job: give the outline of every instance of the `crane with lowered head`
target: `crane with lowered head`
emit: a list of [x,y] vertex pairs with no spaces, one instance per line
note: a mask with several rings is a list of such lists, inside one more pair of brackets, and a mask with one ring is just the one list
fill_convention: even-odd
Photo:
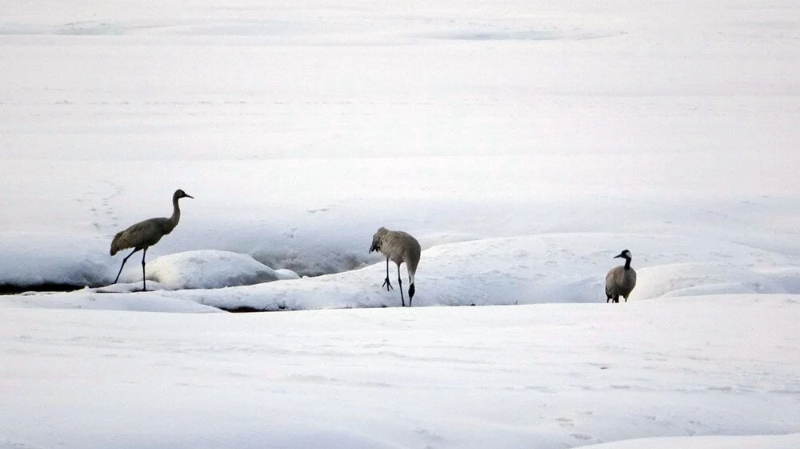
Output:
[[400,274],[400,265],[405,262],[407,268],[409,279],[409,305],[410,307],[415,291],[414,277],[420,259],[421,249],[419,242],[411,235],[402,231],[392,231],[382,227],[374,234],[372,243],[369,252],[378,251],[386,257],[386,277],[382,287],[386,287],[388,292],[392,287],[389,278],[389,262],[390,260],[396,263],[398,271],[398,279],[401,295],[401,304],[405,307],[402,285],[402,280]]

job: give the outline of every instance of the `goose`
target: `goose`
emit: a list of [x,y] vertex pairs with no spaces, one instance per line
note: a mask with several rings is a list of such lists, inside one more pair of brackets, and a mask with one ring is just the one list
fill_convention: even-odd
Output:
[[636,284],[636,272],[631,266],[631,261],[632,257],[630,251],[626,249],[613,258],[624,258],[626,261],[624,266],[617,266],[609,271],[606,277],[606,283],[605,290],[607,298],[607,302],[612,301],[618,304],[620,296],[624,297],[626,302],[631,292],[634,288]]

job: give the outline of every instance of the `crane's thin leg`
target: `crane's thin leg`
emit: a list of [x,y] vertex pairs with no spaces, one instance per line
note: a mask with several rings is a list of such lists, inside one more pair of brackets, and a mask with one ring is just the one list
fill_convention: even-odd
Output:
[[403,307],[405,307],[403,293],[402,282],[400,272],[400,266],[399,264],[397,265],[398,277],[399,289],[401,293],[401,303]]
[[143,291],[146,291],[146,287],[145,268],[145,259],[147,248],[144,248],[142,260],[141,265],[142,265],[143,281]]
[[128,259],[135,253],[140,250],[140,248],[136,248],[127,256],[123,259],[122,264],[118,273],[113,283],[116,284],[123,268]]
[[387,256],[386,263],[386,277],[382,287],[386,287],[388,291],[393,288],[390,282],[389,277],[389,259]]

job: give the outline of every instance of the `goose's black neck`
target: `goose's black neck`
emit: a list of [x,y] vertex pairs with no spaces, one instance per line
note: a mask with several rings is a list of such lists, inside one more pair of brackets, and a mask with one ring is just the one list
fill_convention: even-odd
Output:
[[631,258],[626,258],[626,262],[624,266],[624,270],[630,270]]

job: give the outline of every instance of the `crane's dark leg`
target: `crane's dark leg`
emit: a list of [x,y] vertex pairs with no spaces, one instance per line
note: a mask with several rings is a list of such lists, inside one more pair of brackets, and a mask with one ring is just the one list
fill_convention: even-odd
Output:
[[143,253],[142,261],[141,263],[142,267],[143,279],[143,291],[146,291],[146,287],[145,268],[145,259],[147,248],[144,248]]
[[389,277],[389,259],[387,256],[386,263],[386,277],[382,287],[386,287],[388,291],[393,288],[390,282]]
[[140,248],[136,248],[127,256],[123,259],[122,264],[118,273],[115,279],[114,284],[118,282],[119,277],[124,266],[128,259],[135,253],[140,250]]
[[403,293],[402,282],[400,272],[400,264],[397,264],[398,277],[399,289],[401,293],[401,303],[403,307],[405,307]]

